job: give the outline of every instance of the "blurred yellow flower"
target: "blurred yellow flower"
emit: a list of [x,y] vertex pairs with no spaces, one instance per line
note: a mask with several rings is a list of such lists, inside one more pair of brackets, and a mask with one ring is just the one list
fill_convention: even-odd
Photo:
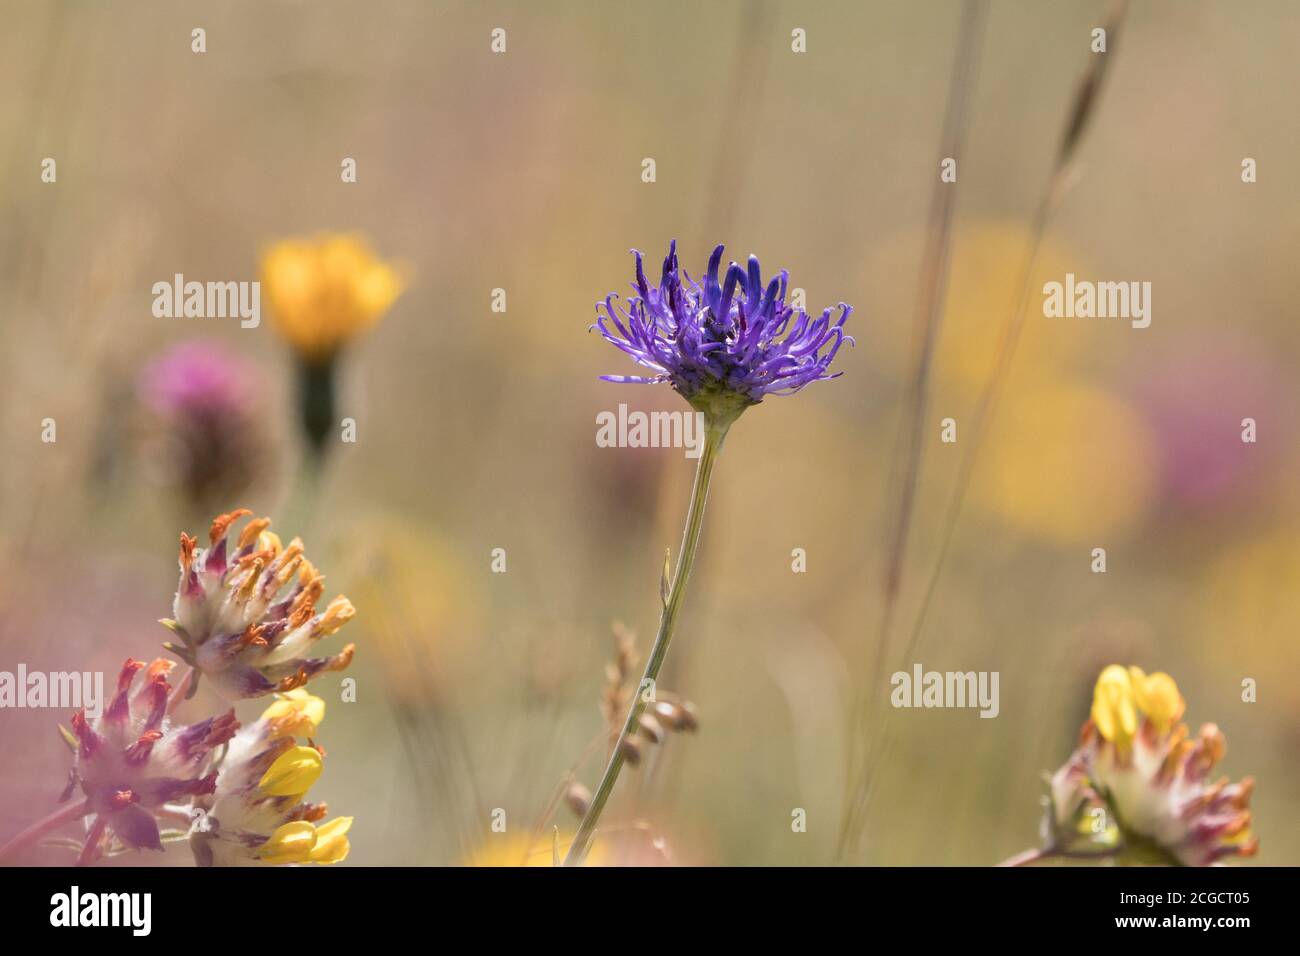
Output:
[[1213,562],[1194,589],[1200,599],[1192,617],[1201,623],[1208,642],[1229,651],[1237,661],[1241,650],[1236,643],[1221,640],[1224,633],[1247,634],[1251,636],[1251,651],[1267,650],[1270,659],[1288,663],[1296,658],[1290,652],[1294,647],[1295,636],[1300,630],[1300,518],[1278,514],[1269,527],[1216,554]]
[[[1030,536],[1072,546],[1131,531],[1152,499],[1158,464],[1152,435],[1138,409],[1118,395],[1086,380],[1087,373],[1106,364],[1106,338],[1092,322],[1044,318],[1041,291],[1045,282],[1062,280],[1066,272],[1088,274],[1087,264],[1065,246],[1049,238],[1041,245],[1029,282],[1027,310],[970,492],[971,504]],[[931,397],[936,431],[940,420],[951,415],[958,423],[958,444],[972,437],[972,413],[997,369],[1005,330],[1020,304],[1031,232],[1023,223],[991,220],[960,227],[955,233],[943,317],[935,349]],[[925,236],[903,233],[878,251],[870,269],[873,278],[914,274]],[[897,302],[885,298],[883,308],[911,309],[915,289],[900,285]],[[916,347],[911,335],[885,336],[885,347],[906,350]],[[910,353],[904,350],[885,361],[905,363]]]
[[1008,391],[987,436],[985,454],[972,485],[972,503],[1028,534],[1062,544],[1097,543],[1133,531],[1152,499],[1157,472],[1150,432],[1131,404],[1102,389],[1077,383],[1043,383],[1033,387]]
[[349,234],[324,233],[311,239],[287,239],[276,243],[263,254],[261,268],[263,286],[267,294],[275,326],[306,362],[324,366],[354,337],[378,322],[404,289],[399,267],[377,258],[363,238]]
[[[555,865],[554,837],[550,834],[544,833],[535,838],[531,835],[513,836],[494,834],[469,852],[462,864],[471,867],[550,867]],[[608,859],[601,842],[595,842],[583,866],[602,866]],[[561,833],[558,842],[558,855],[562,862],[574,835]]]
[[[1271,524],[1214,554],[1209,566],[1189,585],[1192,599],[1186,616],[1210,665],[1259,682],[1267,674],[1271,692],[1293,721],[1300,713],[1300,654],[1295,653],[1296,635],[1300,633],[1300,514],[1280,512],[1272,515]],[[1224,634],[1239,635],[1249,639],[1225,641]]]
[[375,641],[395,703],[420,709],[434,705],[446,681],[454,681],[472,659],[477,617],[485,603],[479,583],[465,568],[459,554],[434,527],[409,517],[381,511],[361,512],[339,529],[348,542],[342,572],[360,593],[367,610],[367,637]]
[[[936,362],[939,387],[953,387],[962,398],[970,398],[985,386],[994,368],[1001,345],[1001,332],[1019,303],[1025,261],[1031,237],[1029,229],[1021,223],[993,221],[961,228],[955,236],[942,330]],[[1079,259],[1048,238],[1040,248],[1032,282],[1028,311],[1016,349],[1011,376],[1016,381],[1052,380],[1097,341],[1094,327],[1087,324],[1044,320],[1039,291],[1047,280],[1060,280],[1067,271],[1080,272]]]

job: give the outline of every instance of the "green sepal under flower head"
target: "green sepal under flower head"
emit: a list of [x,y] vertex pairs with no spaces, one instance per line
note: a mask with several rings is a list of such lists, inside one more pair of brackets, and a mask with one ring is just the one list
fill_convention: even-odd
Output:
[[694,409],[704,414],[707,429],[722,436],[747,408],[757,403],[741,392],[732,389],[719,382],[707,382],[687,398]]

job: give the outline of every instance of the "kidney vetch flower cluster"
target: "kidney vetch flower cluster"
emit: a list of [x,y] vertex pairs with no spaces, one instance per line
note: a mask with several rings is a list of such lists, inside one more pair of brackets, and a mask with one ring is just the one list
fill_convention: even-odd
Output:
[[1052,777],[1044,828],[1048,855],[1115,857],[1132,862],[1159,862],[1183,865],[1208,865],[1232,856],[1249,857],[1257,851],[1258,841],[1251,831],[1251,777],[1234,784],[1225,777],[1213,781],[1210,774],[1226,752],[1225,736],[1215,724],[1203,724],[1194,738],[1181,720],[1186,706],[1174,680],[1166,673],[1147,674],[1139,668],[1108,665],[1096,681],[1090,717],[1083,726],[1078,749]]
[[[249,521],[236,536],[231,526],[251,512],[241,509],[213,520],[207,549],[181,534],[180,579],[174,605],[175,619],[163,621],[180,640],[164,645],[190,667],[177,683],[170,680],[176,662],[127,660],[121,669],[113,697],[97,716],[79,709],[61,732],[74,757],[61,807],[0,846],[0,860],[75,821],[84,821],[85,833],[75,841],[78,865],[132,850],[163,850],[165,844],[187,840],[199,865],[336,863],[348,856],[350,816],[326,820],[326,805],[304,799],[323,771],[324,752],[314,741],[325,711],[325,701],[306,692],[304,685],[324,672],[344,669],[353,657],[352,645],[329,657],[309,656],[314,643],[340,629],[355,612],[341,595],[317,611],[324,580],[304,556],[300,540],[283,547],[264,518]],[[226,701],[275,696],[258,720],[241,727],[232,707],[189,724],[176,723],[172,714],[196,689],[202,676]]]

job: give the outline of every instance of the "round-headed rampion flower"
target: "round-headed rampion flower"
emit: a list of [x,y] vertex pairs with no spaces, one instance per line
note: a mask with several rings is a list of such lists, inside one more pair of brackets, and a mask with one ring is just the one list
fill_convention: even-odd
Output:
[[203,342],[188,342],[175,346],[142,370],[137,391],[148,414],[147,442],[166,482],[177,487],[197,506],[208,507],[214,499],[243,493],[255,479],[265,463],[264,432],[254,410],[252,374],[241,362],[214,345]]
[[305,656],[316,641],[337,631],[356,614],[352,604],[342,595],[333,598],[321,613],[315,607],[323,592],[323,578],[305,557],[302,542],[296,538],[283,548],[266,517],[249,521],[231,547],[231,525],[252,512],[241,509],[215,518],[210,529],[210,547],[198,548],[194,537],[181,533],[180,579],[174,603],[174,619],[162,621],[183,643],[164,646],[212,681],[217,690],[229,699],[251,698],[298,688],[322,672],[346,669],[356,648],[350,644],[333,657],[311,658]]
[[1131,849],[1135,858],[1149,857],[1187,865],[1208,865],[1230,855],[1251,856],[1257,851],[1257,839],[1251,834],[1249,801],[1254,783],[1249,777],[1234,785],[1225,778],[1209,784],[1207,776],[1226,751],[1225,737],[1214,724],[1203,724],[1195,741],[1189,740],[1187,725],[1178,723],[1186,706],[1173,679],[1164,673],[1146,674],[1138,668],[1112,665],[1103,670],[1095,686],[1091,716],[1082,729],[1080,745],[1064,766],[1053,775],[1045,831],[1050,845],[1079,854],[1107,854]]
[[323,755],[315,746],[298,744],[295,737],[313,738],[325,712],[324,701],[299,689],[283,695],[265,710],[259,720],[241,729],[235,736],[222,763],[212,792],[194,801],[202,812],[191,836],[191,845],[199,865],[243,865],[300,863],[338,863],[346,857],[350,848],[347,833],[353,818],[341,817],[321,823],[327,812],[326,804],[302,801],[323,770]]
[[177,815],[165,805],[212,793],[218,778],[209,761],[214,749],[232,739],[239,727],[233,711],[189,725],[170,726],[167,714],[173,694],[166,678],[174,663],[159,658],[146,668],[144,662],[128,659],[121,670],[115,696],[98,718],[87,718],[84,709],[73,715],[71,732],[64,730],[64,737],[76,752],[73,780],[86,795],[87,814],[93,817],[78,863],[91,863],[106,851],[126,848],[163,850],[158,818]]
[[275,327],[307,364],[327,365],[339,350],[358,334],[378,323],[401,293],[403,284],[397,267],[376,257],[364,239],[356,235],[328,233],[309,239],[285,239],[273,245],[262,256],[261,271]]
[[817,319],[786,305],[788,273],[783,271],[764,286],[758,258],[751,256],[746,268],[731,261],[720,283],[719,272],[724,246],[717,246],[711,256],[701,285],[679,269],[674,239],[664,261],[658,288],[648,285],[641,252],[634,250],[636,273],[632,296],[623,308],[613,293],[597,306],[596,328],[605,339],[653,374],[641,376],[608,375],[601,378],[616,382],[647,383],[669,382],[694,408],[728,424],[744,409],[770,395],[791,394],[816,381],[838,377],[828,369],[844,340],[853,341],[842,329],[853,308],[840,302],[840,317],[834,321],[829,308]]

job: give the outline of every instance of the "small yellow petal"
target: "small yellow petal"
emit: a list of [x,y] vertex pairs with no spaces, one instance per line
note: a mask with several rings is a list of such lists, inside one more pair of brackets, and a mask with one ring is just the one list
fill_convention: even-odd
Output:
[[276,829],[272,835],[257,851],[257,857],[265,862],[272,864],[297,863],[307,862],[317,841],[316,829],[311,823],[303,821],[295,821],[283,825]]
[[1157,672],[1147,676],[1139,668],[1130,668],[1136,707],[1146,715],[1160,734],[1166,733],[1174,723],[1180,719],[1185,709],[1185,703],[1172,677],[1165,672]]
[[263,793],[273,796],[300,796],[306,793],[319,777],[324,763],[318,751],[309,746],[296,746],[277,758],[259,781],[259,787]]
[[325,702],[320,698],[310,694],[305,689],[297,688],[279,696],[261,715],[261,719],[272,724],[272,737],[293,736],[310,738],[316,736],[319,726],[325,715]]
[[1124,748],[1136,733],[1137,718],[1130,672],[1118,665],[1110,665],[1101,672],[1095,687],[1091,716],[1094,724],[1103,738]]
[[355,616],[356,612],[355,608],[345,596],[340,595],[332,599],[326,609],[318,626],[319,634],[326,636],[331,635],[341,628],[345,623]]
[[272,531],[267,530],[262,532],[258,537],[257,546],[257,551],[269,551],[273,554],[278,555],[282,549],[281,541],[278,535]]
[[374,321],[390,308],[401,293],[401,282],[396,271],[384,264],[375,264],[360,277],[356,289],[359,308],[365,316],[367,324]]
[[310,854],[311,863],[330,864],[340,862],[346,858],[350,849],[350,844],[347,838],[347,834],[353,821],[353,817],[338,817],[316,827],[316,842]]

